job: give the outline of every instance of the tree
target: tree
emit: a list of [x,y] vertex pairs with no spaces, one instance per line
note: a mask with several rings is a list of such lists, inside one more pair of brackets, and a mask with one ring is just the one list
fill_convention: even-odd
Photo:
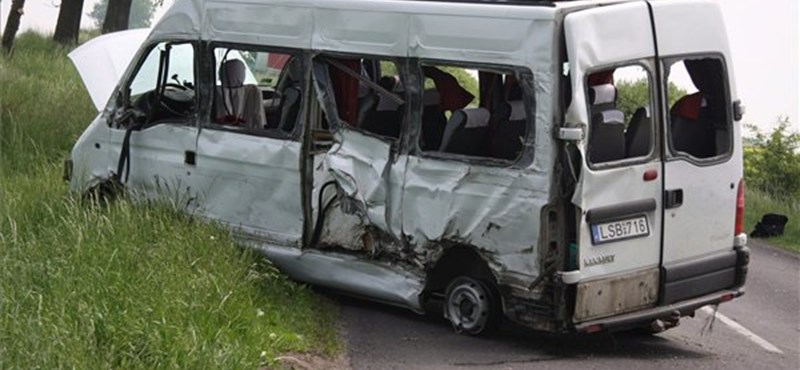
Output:
[[747,126],[756,136],[750,140],[753,145],[746,148],[744,152],[745,168],[745,177],[748,185],[762,190],[777,198],[784,199],[796,199],[800,197],[800,150],[800,133],[792,132],[788,117],[780,117],[778,124],[772,132],[768,134],[761,132],[755,126],[749,125]]
[[[159,3],[152,0],[130,0],[129,16],[124,28],[120,28],[116,30],[131,28],[142,28],[150,26],[154,12]],[[88,14],[90,18],[94,19],[95,25],[99,28],[103,28],[103,33],[112,32],[114,31],[106,31],[105,25],[107,10],[109,6],[109,0],[101,0],[96,3]],[[112,7],[115,2],[120,2],[117,0],[111,0]]]
[[20,24],[20,19],[23,13],[23,9],[25,0],[12,0],[12,2],[4,32],[2,38],[2,47],[6,53],[11,53],[15,37]]
[[[617,81],[615,85],[617,89],[617,109],[621,110],[625,115],[625,122],[629,122],[632,116],[638,108],[648,106],[650,100],[650,93],[648,80],[643,79],[633,81],[625,80]],[[688,93],[687,91],[670,82],[668,86],[667,96],[668,102],[670,108],[679,99]]]
[[102,34],[128,29],[129,25],[129,17],[131,12],[132,0],[109,0],[102,28]]
[[53,38],[57,42],[63,45],[76,44],[77,42],[80,29],[80,22],[82,14],[83,0],[62,0],[60,6],[58,18]]

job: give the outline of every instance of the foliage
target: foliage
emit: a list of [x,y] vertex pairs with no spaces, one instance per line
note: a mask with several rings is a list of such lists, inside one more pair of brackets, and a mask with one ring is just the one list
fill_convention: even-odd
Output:
[[800,199],[800,151],[800,133],[790,131],[790,124],[787,117],[782,117],[771,133],[765,134],[752,125],[747,127],[755,134],[751,141],[751,146],[746,147],[744,151],[745,169],[745,177],[749,188],[757,188],[779,199]]
[[61,161],[78,135],[96,113],[63,48],[40,36],[24,33],[17,41],[16,57],[0,61],[0,262],[0,368],[72,368],[83,369],[120,368],[131,369],[188,368],[253,369],[273,365],[273,359],[281,353],[315,351],[331,353],[337,349],[333,306],[304,287],[289,281],[255,254],[238,248],[225,229],[195,220],[166,205],[133,203],[124,199],[108,204],[96,204],[69,193],[60,177]]
[[[153,15],[158,4],[152,0],[132,0],[129,18],[129,28],[143,28],[150,27]],[[109,0],[99,0],[92,8],[88,15],[90,18],[94,19],[95,23],[98,28],[102,27],[104,21]]]
[[[615,83],[617,90],[617,109],[621,110],[625,115],[625,122],[629,122],[635,111],[641,107],[645,107],[649,105],[650,97],[650,93],[648,80],[644,79],[634,81],[628,80],[620,80]],[[668,85],[667,97],[668,95],[668,105],[671,107],[678,99],[687,94],[685,90],[670,82]]]

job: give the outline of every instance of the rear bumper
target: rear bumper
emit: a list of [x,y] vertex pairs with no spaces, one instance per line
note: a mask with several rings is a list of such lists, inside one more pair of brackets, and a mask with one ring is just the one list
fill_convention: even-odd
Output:
[[744,294],[744,287],[740,287],[736,289],[728,289],[698,297],[667,305],[606,318],[584,322],[575,325],[575,331],[579,333],[588,333],[603,330],[623,330],[639,326],[657,319],[675,317],[676,313],[680,316],[686,316],[691,314],[696,310],[704,306],[718,304],[729,301]]
[[668,319],[690,315],[700,307],[726,302],[743,295],[749,262],[749,249],[745,246],[738,246],[729,251],[677,264],[662,266],[661,271],[660,296],[658,306],[613,316],[583,322],[574,325],[575,331],[584,333],[605,330],[622,330],[642,325],[657,319]]

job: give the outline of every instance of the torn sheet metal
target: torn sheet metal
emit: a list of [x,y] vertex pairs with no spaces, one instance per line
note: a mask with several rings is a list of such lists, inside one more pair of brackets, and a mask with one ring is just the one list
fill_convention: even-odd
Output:
[[440,242],[450,242],[473,246],[500,264],[506,269],[535,276],[539,269],[539,236],[541,208],[548,202],[548,176],[529,171],[511,171],[507,169],[478,166],[455,162],[447,162],[411,156],[408,163],[403,200],[403,230],[410,238],[410,242],[421,255],[426,255],[426,248]]
[[423,288],[423,283],[419,278],[409,273],[371,261],[366,261],[356,256],[327,252],[320,252],[312,250],[304,251],[294,248],[286,248],[267,245],[263,245],[257,248],[266,255],[280,269],[294,279],[308,283],[358,295],[371,299],[409,308],[419,313],[424,312],[419,300],[419,295]]

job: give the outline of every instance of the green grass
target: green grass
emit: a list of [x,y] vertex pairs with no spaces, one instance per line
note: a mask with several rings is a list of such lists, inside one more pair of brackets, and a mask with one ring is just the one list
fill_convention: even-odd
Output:
[[286,352],[309,352],[332,355],[339,349],[334,326],[336,312],[335,305],[304,287],[289,281],[261,258],[237,247],[223,228],[200,222],[163,204],[134,204],[124,199],[100,206],[69,193],[61,178],[61,161],[81,131],[96,113],[75,71],[66,58],[66,52],[38,35],[26,34],[19,37],[13,59],[0,58],[0,369],[59,368],[95,369],[104,368],[147,369],[159,368],[222,369],[251,369],[271,365],[275,357]]
[[782,236],[764,239],[768,244],[776,246],[795,252],[800,252],[800,200],[796,199],[780,199],[770,196],[769,194],[758,189],[747,188],[745,197],[746,201],[745,210],[745,231],[749,233],[753,230],[756,224],[765,213],[776,213],[788,216],[789,221]]

